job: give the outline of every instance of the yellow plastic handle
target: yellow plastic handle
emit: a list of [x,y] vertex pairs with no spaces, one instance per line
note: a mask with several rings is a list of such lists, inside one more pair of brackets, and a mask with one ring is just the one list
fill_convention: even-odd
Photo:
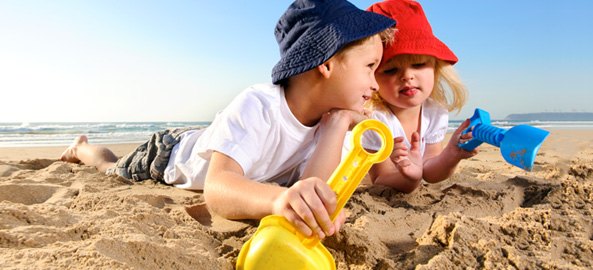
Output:
[[[336,210],[330,217],[333,222],[360,183],[372,165],[383,161],[389,157],[393,149],[393,140],[391,132],[381,121],[370,119],[359,123],[352,131],[351,149],[346,156],[338,166],[328,181],[328,184],[336,194],[337,198],[337,206]],[[375,131],[380,136],[383,143],[380,149],[375,153],[369,153],[361,146],[361,139],[364,132],[369,130]],[[303,239],[303,244],[308,247],[314,247],[320,240],[316,238],[310,239]]]

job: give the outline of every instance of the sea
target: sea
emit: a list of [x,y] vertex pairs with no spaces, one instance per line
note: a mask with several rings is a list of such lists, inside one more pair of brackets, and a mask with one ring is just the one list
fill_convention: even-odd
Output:
[[[0,123],[0,147],[30,147],[53,146],[69,146],[77,136],[82,134],[87,136],[92,144],[143,143],[149,139],[154,132],[168,128],[181,127],[190,127],[205,128],[209,126],[211,122],[32,122]],[[509,129],[517,125],[525,124],[546,130],[561,129],[593,129],[593,121],[526,121],[492,120],[492,125],[502,128]],[[451,133],[464,121],[461,120],[450,120],[448,129]]]
[[71,144],[78,135],[86,135],[92,144],[142,143],[148,140],[154,132],[168,128],[181,127],[190,127],[204,128],[210,125],[210,122],[42,122],[0,123],[0,147],[29,147],[52,146],[66,146]]

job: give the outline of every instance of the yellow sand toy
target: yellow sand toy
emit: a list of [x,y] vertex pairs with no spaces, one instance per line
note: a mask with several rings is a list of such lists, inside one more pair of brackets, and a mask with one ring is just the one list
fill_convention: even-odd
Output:
[[[239,254],[236,267],[238,270],[269,269],[335,269],[335,261],[329,252],[320,242],[318,238],[309,239],[299,233],[286,218],[282,216],[270,215],[262,219],[257,230],[250,240],[245,243]],[[352,132],[352,148],[345,158],[339,165],[330,178],[327,183],[337,195],[337,209],[330,217],[333,222],[342,209],[370,168],[372,164],[381,162],[391,155],[393,147],[393,141],[391,133],[384,124],[376,120],[365,120],[357,125]],[[361,143],[362,134],[368,130],[374,130],[381,138],[383,143],[379,151],[371,154],[362,148]]]

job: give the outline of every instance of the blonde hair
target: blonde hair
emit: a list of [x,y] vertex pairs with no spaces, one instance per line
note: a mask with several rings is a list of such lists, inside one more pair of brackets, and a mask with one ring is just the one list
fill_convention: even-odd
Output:
[[[467,88],[462,82],[454,68],[449,62],[438,59],[432,56],[425,55],[405,54],[401,54],[395,56],[388,60],[388,62],[395,61],[406,64],[412,63],[429,62],[427,61],[434,62],[435,72],[435,84],[430,96],[436,103],[445,108],[450,112],[457,110],[457,115],[465,104],[468,94]],[[382,109],[387,109],[385,102],[381,97],[378,92],[375,92],[367,104],[368,108],[373,110]]]
[[[340,57],[347,53],[349,50],[357,46],[364,44],[375,36],[376,35],[372,35],[356,40],[352,41],[344,45],[335,55],[335,56]],[[376,34],[380,37],[383,44],[389,44],[394,41],[395,33],[396,31],[394,27],[390,27]]]

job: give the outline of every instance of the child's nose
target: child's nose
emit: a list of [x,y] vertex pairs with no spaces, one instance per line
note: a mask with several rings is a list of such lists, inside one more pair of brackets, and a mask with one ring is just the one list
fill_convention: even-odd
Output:
[[377,80],[373,78],[372,81],[372,83],[370,87],[371,91],[376,92],[378,91],[379,86],[377,81],[375,81]]
[[404,82],[406,82],[410,80],[413,80],[413,73],[411,69],[405,69],[402,74],[401,79]]

